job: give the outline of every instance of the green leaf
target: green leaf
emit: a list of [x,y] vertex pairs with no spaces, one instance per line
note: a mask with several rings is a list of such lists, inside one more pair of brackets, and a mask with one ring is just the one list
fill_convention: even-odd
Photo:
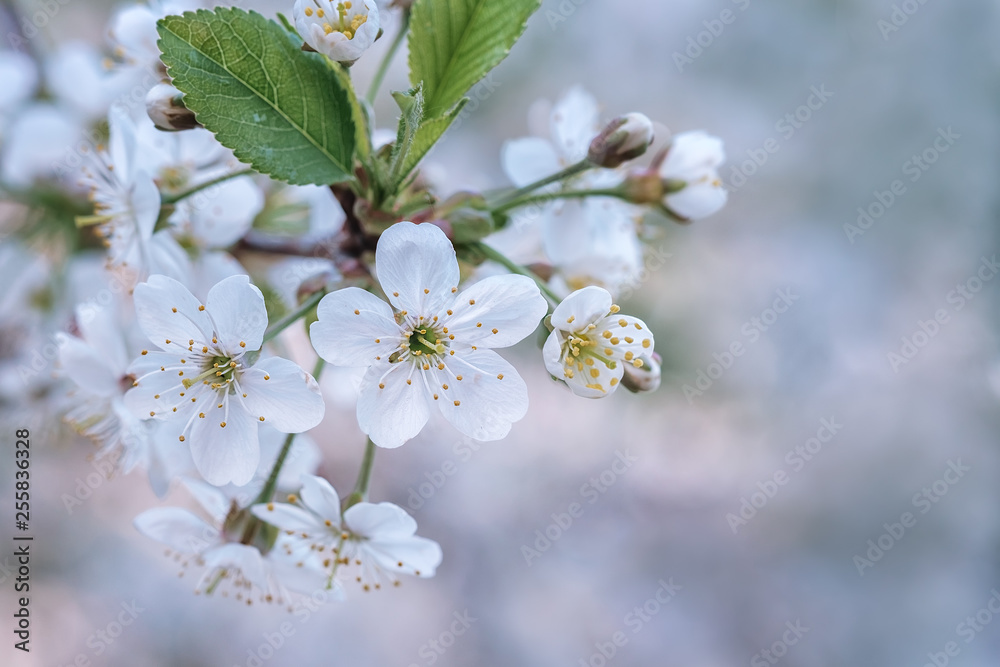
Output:
[[425,101],[425,117],[433,119],[439,118],[454,106],[469,89],[504,59],[525,28],[526,21],[541,4],[541,0],[417,0],[412,9],[409,49],[410,78],[413,88],[422,82]]
[[456,105],[445,114],[431,120],[423,122],[416,133],[398,170],[397,186],[406,180],[413,170],[437,142],[458,116],[469,99],[463,97]]
[[185,103],[205,127],[214,132],[221,143],[234,151],[237,158],[252,165],[256,170],[292,184],[329,184],[352,179],[356,136],[356,114],[343,78],[333,72],[321,55],[301,51],[301,42],[276,23],[256,13],[233,8],[218,8],[213,11],[201,10],[161,19],[158,24],[162,57],[175,86],[185,94]]

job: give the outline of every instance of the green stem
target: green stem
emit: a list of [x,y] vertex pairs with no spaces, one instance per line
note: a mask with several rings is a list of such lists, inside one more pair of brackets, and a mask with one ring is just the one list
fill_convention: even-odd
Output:
[[263,343],[267,343],[296,321],[308,314],[319,302],[325,295],[325,291],[321,290],[310,296],[294,311],[268,327],[263,336]]
[[544,186],[567,179],[593,167],[589,160],[585,159],[557,173],[529,184],[503,196],[498,202],[499,205],[505,205],[510,202],[525,196]]
[[560,297],[554,293],[545,281],[539,276],[529,269],[514,262],[498,251],[490,246],[482,242],[469,243],[469,247],[473,248],[483,254],[489,259],[502,265],[513,273],[531,278],[537,285],[542,293],[550,302],[552,306],[558,305],[561,301]]
[[403,42],[409,27],[410,17],[410,11],[407,9],[402,12],[402,22],[400,26],[399,31],[389,49],[383,58],[366,94],[366,99],[370,104],[374,104],[375,99],[389,68],[391,63]]
[[345,505],[345,510],[357,503],[367,501],[370,481],[373,469],[373,465],[376,447],[372,440],[368,437],[361,465],[354,490],[347,499]]
[[162,205],[174,204],[201,191],[223,182],[239,177],[256,173],[252,168],[239,171],[223,175],[193,187],[188,190],[172,195],[164,195],[161,200]]
[[626,193],[620,188],[604,189],[574,190],[527,196],[501,204],[493,209],[493,213],[502,213],[515,208],[538,203],[548,203],[557,199],[579,199],[591,197],[607,197],[626,198]]

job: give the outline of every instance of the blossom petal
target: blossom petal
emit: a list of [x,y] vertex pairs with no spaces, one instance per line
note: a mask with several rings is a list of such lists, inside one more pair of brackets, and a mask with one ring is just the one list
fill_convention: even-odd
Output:
[[430,223],[416,224],[400,221],[381,234],[376,251],[376,262],[378,279],[389,300],[397,309],[417,315],[432,315],[442,310],[444,305],[449,302],[460,281],[459,268],[454,248],[442,230]]
[[393,503],[383,502],[377,504],[365,502],[361,502],[354,505],[344,512],[344,523],[354,534],[371,539],[397,537],[407,537],[415,534],[417,527],[416,521],[404,510]]
[[222,491],[216,487],[199,480],[185,478],[181,481],[194,498],[217,525],[222,525],[230,509],[230,501]]
[[551,116],[551,127],[552,135],[564,158],[571,164],[586,157],[591,141],[600,132],[599,121],[599,109],[596,99],[581,86],[574,86],[554,106]]
[[242,392],[247,395],[242,399],[255,420],[260,420],[285,433],[298,433],[311,429],[321,422],[325,412],[325,405],[318,385],[314,378],[293,362],[279,357],[269,357],[259,361],[252,367],[244,371],[239,381]]
[[190,446],[193,459],[198,471],[209,484],[220,486],[231,483],[237,486],[245,485],[252,480],[259,462],[258,424],[257,419],[235,405],[231,405],[227,419],[223,408],[212,407],[205,418],[195,418],[190,432]]
[[402,539],[370,540],[361,547],[368,555],[374,559],[383,570],[408,574],[424,578],[433,577],[443,557],[440,545],[434,541],[417,535]]
[[182,349],[186,350],[190,339],[200,343],[212,339],[213,327],[207,313],[198,309],[201,305],[188,289],[176,280],[160,275],[153,275],[144,283],[138,284],[133,292],[138,323],[144,334],[156,345],[164,350],[177,353]]
[[206,248],[223,248],[231,245],[243,237],[250,228],[255,217],[260,211],[264,203],[263,193],[250,177],[241,177],[223,183],[191,198],[187,207],[182,212],[187,214],[191,234]]
[[255,504],[251,509],[253,514],[259,519],[284,531],[293,531],[297,533],[312,533],[322,527],[322,522],[305,510],[287,503]]
[[400,345],[402,337],[391,308],[382,300],[368,292],[356,287],[350,287],[327,294],[320,302],[317,311],[318,319],[310,328],[310,336],[314,347],[319,355],[332,364],[339,366],[366,366],[375,362],[377,357],[388,358]]
[[97,350],[78,338],[71,336],[65,336],[59,340],[59,360],[62,370],[76,385],[90,394],[108,397],[117,395],[119,379],[108,365],[109,359],[101,354]]
[[367,434],[376,445],[387,448],[397,448],[418,434],[426,423],[430,415],[426,390],[415,366],[404,362],[391,365],[387,362],[380,362],[371,366],[362,379],[357,407],[357,417],[361,430]]
[[455,343],[461,345],[474,345],[490,348],[499,348],[513,345],[531,334],[547,311],[547,304],[534,281],[524,276],[512,275],[487,277],[464,290],[456,299],[452,315],[441,320],[456,337]]
[[326,479],[312,475],[302,475],[302,487],[300,493],[303,502],[309,509],[324,519],[330,520],[339,526],[341,513],[339,496],[334,488]]
[[685,188],[666,197],[666,204],[671,211],[683,218],[690,220],[702,219],[712,215],[724,207],[728,199],[728,193],[714,172],[694,182],[690,182]]
[[210,574],[217,569],[228,569],[237,570],[242,578],[261,590],[268,590],[267,573],[263,558],[256,547],[240,544],[231,543],[214,548],[202,554],[206,568],[206,574]]
[[538,137],[526,137],[508,141],[503,146],[501,158],[504,171],[516,187],[522,187],[557,173],[563,168],[555,149],[549,141]]
[[137,530],[148,537],[162,543],[179,552],[189,554],[200,553],[218,541],[220,536],[218,531],[187,510],[175,507],[162,507],[148,510],[136,517],[133,523]]
[[589,286],[574,292],[568,296],[554,309],[551,320],[552,326],[565,331],[576,331],[591,323],[598,321],[609,313],[613,304],[611,294],[605,289],[594,286]]
[[483,349],[445,358],[445,371],[431,370],[440,387],[440,400],[436,401],[443,415],[462,433],[478,440],[489,441],[502,439],[508,434],[513,423],[524,417],[528,407],[527,387],[513,366],[493,351]]
[[235,275],[221,281],[208,292],[206,305],[222,348],[234,356],[242,351],[260,350],[268,321],[264,299],[260,290],[249,281],[249,277],[244,275]]

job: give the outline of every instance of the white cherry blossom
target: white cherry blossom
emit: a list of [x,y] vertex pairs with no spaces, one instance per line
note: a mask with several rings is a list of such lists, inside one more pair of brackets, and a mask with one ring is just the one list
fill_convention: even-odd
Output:
[[354,576],[366,591],[381,588],[383,581],[399,585],[398,574],[404,574],[421,577],[432,577],[442,559],[442,550],[436,542],[416,535],[417,522],[397,505],[386,502],[380,503],[358,502],[341,513],[341,503],[337,492],[324,478],[303,474],[301,493],[297,496],[290,496],[291,503],[272,503],[255,505],[252,509],[254,515],[286,532],[289,537],[287,548],[288,554],[306,558],[317,555],[332,580],[335,573],[356,568]]
[[622,381],[625,365],[641,368],[653,354],[653,335],[642,320],[620,314],[620,308],[613,304],[611,294],[602,288],[591,286],[572,293],[552,312],[551,323],[554,329],[543,346],[543,357],[547,369],[552,376],[565,382],[575,394],[589,398],[601,398],[614,392]]
[[379,11],[375,0],[296,0],[293,9],[293,13],[297,30],[310,47],[336,61],[349,63],[358,59],[374,43],[380,28]]
[[127,406],[139,417],[175,420],[185,424],[178,440],[188,442],[197,470],[211,485],[244,484],[252,480],[260,459],[258,425],[264,421],[282,432],[297,433],[316,427],[324,415],[324,404],[316,381],[292,362],[278,357],[257,358],[268,321],[262,294],[245,276],[233,276],[222,281],[210,290],[204,305],[181,284],[165,276],[154,276],[135,288],[135,304],[140,328],[160,351],[144,350],[128,369],[137,380],[124,398]]
[[419,433],[429,418],[434,405],[461,432],[480,441],[505,438],[513,423],[525,415],[528,403],[526,386],[514,368],[491,349],[514,345],[532,332],[548,308],[536,285],[528,277],[508,275],[488,277],[459,292],[459,267],[453,246],[442,231],[433,225],[399,222],[383,233],[376,248],[377,277],[392,306],[366,291],[351,286],[325,296],[318,307],[318,321],[311,326],[312,343],[322,357],[336,366],[368,366],[361,384],[357,415],[360,427],[379,447],[397,447]]

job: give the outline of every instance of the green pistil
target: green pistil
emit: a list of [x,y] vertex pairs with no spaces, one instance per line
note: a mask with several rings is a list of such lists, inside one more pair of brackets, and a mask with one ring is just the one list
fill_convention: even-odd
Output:
[[445,347],[443,343],[439,342],[437,335],[432,329],[417,329],[410,334],[408,342],[410,352],[415,356],[439,354],[445,352]]

